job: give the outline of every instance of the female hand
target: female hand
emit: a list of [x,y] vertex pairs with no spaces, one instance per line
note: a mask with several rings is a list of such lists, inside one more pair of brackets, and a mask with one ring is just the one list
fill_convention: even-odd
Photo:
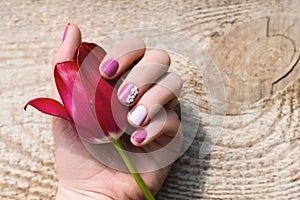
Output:
[[[167,144],[176,137],[180,141],[181,132],[180,129],[180,122],[176,113],[172,110],[177,103],[177,99],[182,87],[182,82],[179,76],[173,73],[167,72],[170,64],[170,59],[166,51],[154,49],[146,52],[145,44],[138,38],[131,37],[124,40],[109,50],[105,56],[105,52],[99,57],[104,57],[99,69],[103,77],[107,79],[118,79],[128,72],[129,72],[118,89],[118,96],[121,103],[130,108],[128,114],[128,122],[137,129],[129,138],[134,151],[147,153],[160,148]],[[131,174],[113,169],[106,166],[91,156],[68,121],[60,118],[53,118],[53,128],[55,147],[57,172],[58,172],[59,185],[56,199],[144,199],[143,195]],[[81,42],[81,33],[77,26],[73,24],[68,24],[66,28],[62,43],[54,57],[53,66],[58,62],[69,61],[73,60],[74,55],[77,48]],[[157,193],[161,187],[170,169],[170,165],[156,171],[140,174],[153,194]],[[60,101],[56,87],[53,87],[53,97]],[[179,150],[180,145],[177,145],[175,152]]]

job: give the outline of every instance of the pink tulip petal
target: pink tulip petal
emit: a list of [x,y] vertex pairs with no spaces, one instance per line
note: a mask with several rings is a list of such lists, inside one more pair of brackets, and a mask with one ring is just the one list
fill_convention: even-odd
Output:
[[94,54],[97,58],[99,62],[101,62],[106,54],[105,50],[101,47],[96,44],[92,43],[83,42],[82,41],[81,46],[85,48],[88,52],[85,53],[81,51],[80,53],[78,50],[77,54],[77,58],[80,58],[76,61],[78,61],[78,65],[80,66],[82,62],[85,58],[90,52]]
[[70,114],[72,114],[72,98],[73,90],[76,79],[78,79],[79,75],[78,71],[79,71],[77,64],[74,62],[69,61],[67,62],[57,63],[54,70],[54,74],[56,85],[57,88],[64,105]]
[[99,139],[105,137],[105,135],[102,130],[98,122],[95,112],[94,99],[96,88],[97,87],[92,85],[97,85],[96,79],[99,79],[100,75],[99,70],[95,71],[96,67],[100,63],[94,55],[89,53],[91,50],[86,48],[81,45],[77,51],[78,61],[80,58],[90,58],[84,60],[81,71],[79,73],[79,65],[75,62],[64,62],[56,64],[54,71],[55,81],[60,95],[65,106],[68,111],[72,116],[74,121],[76,130],[80,136],[89,142],[95,142],[95,139]]
[[103,58],[107,55],[106,54],[105,50],[101,47],[97,45],[92,50],[90,44],[93,44],[91,43],[84,43],[83,41],[82,45],[87,46],[87,48],[91,49],[92,53],[96,56],[99,61],[102,62]]
[[[98,123],[100,126],[100,133],[105,134],[107,137],[111,134],[119,134],[124,128],[127,124],[126,117],[127,113],[124,108],[119,102],[114,91],[115,81],[109,81],[102,78],[99,71],[99,67],[100,63],[105,55],[105,51],[100,47],[94,44],[88,43],[83,43],[78,49],[78,64],[80,64],[80,75],[82,80],[84,80],[85,91],[88,93],[89,100],[91,105],[95,105],[91,110],[94,114],[94,118],[98,119]],[[117,114],[112,112],[112,105],[117,112]]]
[[26,110],[28,105],[30,105],[37,109],[38,110],[46,114],[63,118],[71,122],[73,121],[70,116],[68,112],[62,104],[55,100],[50,98],[37,98],[31,100],[25,105],[24,109]]
[[62,117],[73,122],[74,127],[82,139],[92,143],[97,143],[108,140],[108,136],[115,134],[119,135],[127,124],[126,117],[127,113],[124,107],[118,102],[114,89],[115,81],[108,81],[102,78],[98,69],[101,61],[105,55],[105,51],[100,47],[91,43],[82,43],[74,56],[75,62],[68,61],[56,64],[54,71],[54,76],[57,88],[64,105],[64,107],[59,103],[54,100],[33,100],[28,103],[43,112],[49,114]]
[[84,88],[81,81],[77,80],[75,84],[73,92],[73,108],[72,115],[75,123],[76,129],[81,138],[82,138],[91,143],[95,143],[99,140],[106,137],[104,132],[101,128],[96,116],[96,113],[94,103],[94,99],[92,102],[91,98],[95,98],[92,96],[88,96],[88,95],[85,91],[81,91],[85,89]]
[[78,133],[80,137],[91,143],[95,143],[104,138],[106,138],[104,131],[101,128],[99,123],[97,119],[95,108],[95,101],[96,89],[98,82],[100,78],[100,73],[98,69],[100,62],[98,59],[91,51],[94,48],[98,46],[94,44],[89,44],[87,45],[81,44],[78,49],[77,62],[78,66],[80,63],[79,70],[79,75],[75,80],[73,89],[72,94],[72,101],[73,107],[72,114],[76,127]]
[[77,50],[77,64],[80,66],[86,57],[91,53],[93,54],[92,51],[96,46],[97,48],[97,45],[93,43],[90,43],[82,42],[78,49]]
[[100,47],[95,44],[91,43],[82,43],[78,49],[78,52],[77,63],[79,67],[81,79],[84,80],[84,85],[86,90],[89,94],[89,96],[94,96],[98,82],[101,76],[100,73],[99,68],[100,62],[103,58],[100,61],[99,57],[103,56],[104,58],[105,52],[101,47]]
[[113,136],[114,135],[119,134],[124,130],[127,125],[127,121],[126,119],[127,113],[125,107],[121,105],[117,98],[116,92],[114,88],[115,83],[112,81],[108,81],[103,78],[101,78],[98,84],[97,90],[95,98],[95,107],[98,121],[105,134]]

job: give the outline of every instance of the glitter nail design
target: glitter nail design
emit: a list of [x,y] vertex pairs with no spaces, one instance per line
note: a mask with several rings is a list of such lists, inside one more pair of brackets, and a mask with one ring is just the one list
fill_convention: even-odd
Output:
[[124,104],[130,104],[134,101],[137,96],[139,92],[138,87],[131,83],[126,83],[128,84],[125,84],[123,88],[122,87],[118,95],[119,100]]
[[129,93],[125,101],[125,102],[129,104],[132,103],[138,94],[139,92],[138,93],[138,88],[135,86],[131,88],[130,93],[130,95]]

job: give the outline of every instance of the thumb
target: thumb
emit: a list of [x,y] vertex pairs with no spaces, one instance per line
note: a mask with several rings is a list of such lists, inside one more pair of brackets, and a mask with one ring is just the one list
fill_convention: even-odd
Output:
[[[56,64],[57,63],[65,61],[72,61],[75,53],[77,49],[81,43],[81,33],[79,28],[74,24],[67,23],[63,36],[62,42],[57,52],[56,53],[52,62],[52,63],[53,70]],[[54,78],[52,78],[52,95],[56,100],[60,101],[59,95],[55,84]]]
[[[56,64],[57,63],[65,61],[72,61],[75,53],[77,49],[81,43],[81,33],[79,28],[74,24],[67,23],[63,36],[62,42],[55,55],[53,59],[52,65],[53,71]],[[69,122],[63,119],[54,117],[52,120],[52,124],[54,136],[54,140],[56,149],[62,149],[61,151],[66,151],[65,147],[69,145],[74,143],[80,145],[79,139],[77,135],[74,131]],[[52,76],[52,97],[61,102],[57,88],[54,80],[54,76]],[[65,158],[59,150],[56,154],[58,160]]]

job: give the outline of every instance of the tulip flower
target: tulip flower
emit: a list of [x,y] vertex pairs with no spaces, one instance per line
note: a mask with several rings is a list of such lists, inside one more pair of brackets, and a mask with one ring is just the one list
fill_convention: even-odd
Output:
[[96,46],[95,44],[87,43],[82,43],[79,47],[75,55],[74,61],[69,61],[56,64],[54,71],[54,76],[56,85],[63,104],[53,99],[45,98],[40,98],[34,99],[28,102],[25,108],[30,105],[44,113],[64,118],[72,123],[81,138],[86,141],[92,143],[99,143],[107,141],[112,138],[116,139],[121,136],[126,126],[126,110],[118,101],[114,89],[115,85],[115,81],[108,81],[101,77],[98,67],[100,63],[100,61],[92,51]]
[[62,103],[51,98],[36,98],[29,101],[24,108],[26,111],[27,106],[30,105],[42,112],[53,116],[60,117],[70,122],[80,138],[90,143],[97,144],[110,141],[117,149],[123,159],[129,170],[132,174],[143,192],[148,199],[154,199],[152,195],[136,170],[133,164],[124,150],[119,139],[122,135],[127,125],[127,109],[118,101],[115,88],[116,81],[104,79],[101,75],[98,68],[102,59],[93,50],[100,47],[95,44],[83,42],[78,48],[74,56],[74,61],[68,61],[56,64],[54,70],[54,77],[57,89],[61,98]]

